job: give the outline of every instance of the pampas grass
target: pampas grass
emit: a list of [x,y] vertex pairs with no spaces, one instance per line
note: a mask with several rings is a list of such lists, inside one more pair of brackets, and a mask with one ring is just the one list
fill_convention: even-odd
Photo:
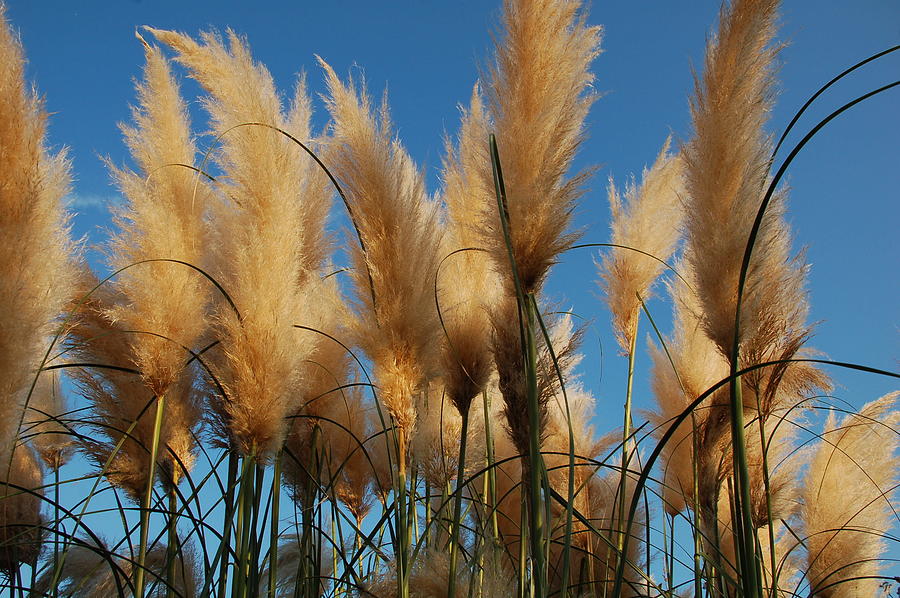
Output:
[[[352,80],[345,85],[325,62],[321,62],[329,91],[327,104],[333,120],[327,156],[346,193],[361,240],[351,251],[357,317],[352,324],[351,335],[372,361],[381,400],[397,425],[401,439],[410,434],[415,423],[414,399],[433,375],[437,356],[437,316],[431,283],[436,273],[439,258],[440,234],[437,225],[437,206],[427,199],[421,174],[393,134],[386,105],[376,114],[364,92],[359,96]],[[405,448],[401,445],[399,456],[401,465],[405,460]]]
[[[720,517],[720,492],[726,476],[733,476],[732,506],[738,519],[728,527],[737,535],[736,550],[747,585],[743,589],[754,595],[760,586],[755,529],[768,525],[770,545],[774,539],[773,483],[767,461],[771,439],[766,431],[781,410],[793,408],[804,396],[829,385],[826,375],[808,364],[793,364],[788,361],[805,353],[801,349],[812,331],[806,321],[808,306],[805,290],[806,266],[801,257],[790,256],[790,232],[784,218],[785,193],[782,188],[762,216],[755,239],[749,238],[768,185],[771,142],[763,128],[771,101],[777,47],[774,43],[778,2],[739,0],[721,10],[718,37],[708,43],[703,78],[697,81],[691,109],[695,137],[684,148],[687,186],[685,258],[692,271],[704,329],[731,364],[731,392],[727,402],[712,411],[709,429],[713,438],[730,422],[732,451],[731,462],[718,467],[717,486],[701,492],[700,501],[705,503],[709,521]],[[772,361],[777,364],[736,378],[738,368]],[[757,418],[755,438],[743,423]],[[710,478],[701,466],[699,476],[706,483]],[[773,446],[786,447],[786,438]]]
[[[138,36],[146,61],[130,123],[121,126],[132,163],[106,163],[123,196],[105,252],[112,275],[105,279],[76,264],[60,199],[68,183],[67,164],[44,149],[42,104],[24,88],[22,50],[4,22],[0,43],[0,227],[5,231],[0,256],[0,459],[0,570],[12,596],[123,596],[493,598],[820,596],[874,595],[891,574],[898,428],[895,393],[823,423],[819,410],[839,405],[821,363],[889,375],[873,368],[825,360],[811,350],[806,258],[793,252],[784,189],[770,190],[771,142],[765,127],[773,99],[777,1],[735,0],[723,7],[690,103],[691,136],[666,140],[653,165],[621,188],[609,176],[610,234],[597,262],[613,332],[628,361],[627,387],[594,395],[578,374],[600,366],[581,354],[590,326],[556,307],[544,288],[554,266],[585,232],[570,226],[591,172],[574,167],[595,93],[592,66],[601,36],[577,0],[505,0],[494,53],[461,113],[459,133],[445,135],[440,188],[434,196],[391,122],[386,98],[376,106],[361,79],[343,78],[319,58],[324,94],[312,97],[302,74],[286,102],[244,38],[230,30],[192,35],[148,27]],[[632,414],[632,400],[643,400],[643,324],[647,322],[654,406]],[[193,89],[210,118],[205,138],[188,116]],[[335,234],[330,214],[335,196],[348,230]],[[316,132],[311,112],[320,99],[329,123]],[[658,301],[673,307],[671,326],[655,312]],[[200,85],[180,87],[182,73]]]
[[652,168],[644,170],[640,189],[632,181],[625,189],[625,202],[611,179],[608,192],[611,214],[611,241],[615,246],[600,263],[601,284],[611,311],[618,341],[622,351],[628,353],[633,345],[637,332],[637,321],[641,308],[641,301],[649,299],[649,291],[665,267],[664,263],[672,254],[679,239],[682,214],[681,203],[684,199],[683,180],[683,164],[680,157],[669,154],[671,139],[667,139]]
[[[222,148],[215,156],[229,179],[224,184],[225,196],[212,206],[220,227],[216,234],[220,244],[216,259],[209,268],[226,287],[239,313],[222,304],[216,308],[214,325],[222,340],[213,369],[227,396],[211,395],[222,437],[244,454],[270,458],[279,450],[286,433],[286,417],[296,411],[300,363],[312,349],[308,341],[305,347],[291,327],[302,313],[307,290],[303,285],[307,264],[319,264],[318,254],[304,254],[304,250],[322,251],[316,243],[304,243],[304,236],[320,230],[316,221],[306,222],[304,212],[319,213],[304,206],[311,169],[302,165],[307,158],[300,149],[271,127],[292,130],[302,139],[309,139],[309,106],[301,83],[291,110],[285,115],[267,70],[253,61],[246,44],[232,32],[227,32],[228,46],[217,34],[205,34],[201,44],[182,34],[150,29],[155,36],[178,52],[178,58],[209,93],[205,103]],[[268,126],[233,127],[250,122]],[[316,206],[323,210],[321,198]]]
[[887,546],[883,530],[888,529],[896,515],[891,503],[897,489],[896,453],[899,447],[897,429],[900,419],[900,413],[893,408],[899,395],[895,392],[865,405],[859,412],[846,415],[839,424],[834,413],[830,415],[818,449],[807,474],[803,493],[802,512],[807,559],[806,580],[810,587],[810,595],[821,597],[874,595],[881,583],[878,577],[879,561]]
[[[36,565],[43,541],[41,504],[43,474],[38,456],[22,439],[29,434],[25,422],[34,420],[28,406],[37,390],[39,406],[60,414],[52,398],[52,374],[40,374],[48,359],[48,344],[59,341],[61,316],[75,288],[75,248],[69,236],[68,217],[61,204],[70,184],[69,164],[64,152],[52,154],[45,145],[46,116],[41,99],[25,85],[23,49],[6,20],[4,4],[0,4],[0,123],[0,230],[3,238],[0,247],[0,424],[0,572],[11,580],[23,564]],[[58,467],[64,457],[67,442],[58,434],[52,441],[39,443],[40,453]],[[52,433],[46,432],[43,438],[50,439]]]
[[[484,91],[493,131],[497,136],[508,200],[507,207],[513,258],[525,292],[537,291],[554,261],[577,237],[567,230],[575,203],[581,194],[587,173],[566,176],[583,135],[583,123],[595,96],[588,91],[594,79],[588,68],[599,52],[600,28],[585,25],[579,2],[547,0],[508,0],[504,3],[503,36],[496,49],[496,57],[486,76]],[[496,269],[502,272],[508,295],[514,294],[507,251],[494,206],[487,206],[485,243]],[[482,161],[481,176],[487,188],[492,188],[490,168]]]
[[0,245],[0,341],[0,472],[6,472],[11,464],[13,450],[39,368],[43,367],[48,344],[58,330],[60,316],[70,298],[75,281],[74,246],[69,236],[68,221],[62,202],[70,183],[69,164],[64,152],[52,154],[45,145],[46,116],[42,101],[27,85],[24,78],[24,58],[21,46],[5,17],[5,7],[0,5],[0,118],[0,226],[4,240]]
[[43,473],[37,456],[28,446],[19,446],[14,450],[8,472],[4,476],[0,485],[0,556],[0,572],[11,578],[21,564],[35,565],[41,551],[44,534],[41,528],[43,521],[41,514],[42,479]]
[[451,402],[461,415],[467,414],[474,397],[484,390],[493,369],[490,338],[490,308],[500,291],[500,281],[482,245],[481,228],[493,201],[493,191],[483,176],[484,166],[490,159],[483,141],[488,136],[489,125],[478,85],[473,89],[470,108],[463,113],[457,150],[448,142],[443,174],[444,184],[443,200],[446,206],[448,228],[438,280],[439,308],[444,335],[441,358],[444,384]]
[[208,198],[207,187],[195,184],[193,166],[196,154],[184,103],[167,61],[160,50],[145,44],[144,81],[136,87],[141,106],[133,109],[134,126],[122,125],[125,140],[141,172],[111,167],[113,175],[128,202],[114,215],[120,231],[110,241],[110,266],[115,271],[122,270],[110,285],[120,297],[104,316],[127,334],[131,365],[140,372],[147,394],[164,400],[163,429],[169,432],[159,440],[166,449],[163,459],[168,484],[175,484],[194,461],[194,444],[191,434],[197,426],[200,415],[192,387],[194,374],[190,351],[207,334],[206,305],[211,294],[209,282],[185,264],[202,264],[202,250],[209,237],[204,219]]

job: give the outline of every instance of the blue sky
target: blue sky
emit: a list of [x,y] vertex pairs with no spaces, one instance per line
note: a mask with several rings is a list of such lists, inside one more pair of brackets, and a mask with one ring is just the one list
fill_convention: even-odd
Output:
[[[459,103],[466,101],[481,64],[487,59],[499,11],[499,1],[339,0],[332,2],[117,1],[7,0],[7,16],[20,31],[29,61],[28,74],[51,110],[50,144],[68,147],[74,163],[75,231],[100,241],[108,219],[103,205],[117,197],[99,157],[107,156],[119,164],[127,159],[116,124],[128,118],[133,86],[142,66],[142,49],[133,32],[143,24],[195,33],[205,29],[230,27],[247,36],[257,59],[266,64],[283,92],[289,92],[299,71],[307,70],[312,92],[322,91],[321,76],[313,57],[318,53],[342,73],[363,72],[374,95],[387,88],[398,134],[427,174],[432,191],[436,190],[444,133],[455,134]],[[801,155],[789,172],[791,220],[798,248],[806,246],[810,264],[811,320],[820,322],[812,344],[832,358],[896,371],[900,353],[898,339],[898,221],[900,92],[894,90],[856,107],[826,128]],[[689,133],[687,99],[692,87],[692,65],[700,66],[705,40],[715,23],[719,2],[705,0],[675,3],[594,2],[588,21],[605,25],[604,52],[595,62],[596,90],[603,94],[589,116],[589,137],[580,155],[579,166],[600,165],[578,213],[577,226],[585,231],[584,242],[607,241],[606,178],[611,175],[620,183],[653,159],[668,133],[682,141]],[[848,65],[900,41],[900,9],[894,0],[820,1],[787,2],[783,8],[780,92],[769,129],[779,134],[794,112],[817,87]],[[550,281],[549,296],[594,322],[585,340],[584,382],[617,420],[625,363],[617,356],[606,313],[596,291],[593,253],[583,250],[566,257]],[[825,96],[799,125],[798,133],[807,131],[820,117],[847,100],[894,79],[900,70],[900,52],[852,76]],[[834,370],[838,396],[858,406],[896,387],[892,380]],[[638,386],[638,405],[647,405],[646,386]],[[667,321],[667,307],[655,302],[660,321]],[[195,94],[196,87],[187,82],[185,92]],[[325,124],[320,102],[317,123]],[[204,130],[198,110],[197,129]]]

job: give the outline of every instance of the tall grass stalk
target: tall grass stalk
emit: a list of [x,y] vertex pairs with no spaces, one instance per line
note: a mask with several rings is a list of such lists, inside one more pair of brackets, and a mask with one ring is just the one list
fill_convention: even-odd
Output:
[[462,423],[461,427],[459,455],[457,463],[456,482],[456,488],[454,494],[454,505],[450,543],[450,571],[447,594],[451,597],[455,596],[457,577],[458,558],[460,550],[460,530],[462,523],[462,512],[463,492],[465,488],[465,459],[466,455],[469,420],[468,412],[461,413]]
[[[531,550],[528,554],[531,566],[528,582],[533,589],[530,595],[536,598],[543,597],[548,589],[545,557],[545,537],[544,505],[550,504],[542,499],[543,478],[545,469],[540,444],[541,426],[537,379],[537,349],[535,333],[537,322],[537,308],[533,294],[524,292],[519,276],[510,236],[505,186],[496,138],[492,133],[489,140],[499,218],[507,247],[511,272],[518,306],[520,335],[522,340],[526,401],[528,417],[528,454],[523,456],[522,472],[523,496],[527,487],[528,536]],[[523,526],[520,542],[524,546],[525,529]],[[520,574],[520,588],[525,585],[526,579]]]
[[487,489],[485,493],[487,501],[484,507],[487,513],[487,518],[490,539],[489,550],[494,570],[499,569],[499,564],[501,543],[499,530],[497,506],[497,492],[495,458],[493,436],[493,426],[491,420],[491,401],[488,393],[485,389],[482,393],[482,399],[485,427],[485,451],[486,481]]
[[267,594],[268,598],[276,598],[278,574],[278,550],[280,531],[280,521],[279,520],[281,491],[281,484],[282,472],[281,468],[283,456],[283,451],[279,451],[276,455],[274,463],[272,484],[271,491],[272,508],[269,539],[269,555],[268,588]]
[[[225,598],[227,583],[229,576],[231,557],[230,547],[235,513],[235,490],[238,485],[239,463],[239,456],[237,452],[229,449],[227,475],[225,483],[223,529],[222,538],[213,563],[213,568],[218,560],[219,562],[217,593],[217,598]],[[205,590],[206,586],[212,580],[208,580],[203,589]]]
[[[736,481],[734,491],[728,494],[733,501],[733,510],[736,516],[733,520],[735,525],[738,562],[740,566],[740,578],[744,584],[738,589],[747,596],[761,598],[762,592],[760,559],[757,547],[751,502],[750,474],[747,460],[743,413],[744,409],[740,376],[738,375],[736,362],[738,349],[736,340],[735,355],[732,361],[730,388],[731,403],[730,408],[731,437]],[[736,333],[735,339],[739,338]]]
[[165,579],[166,585],[166,598],[174,598],[175,594],[176,578],[176,570],[177,566],[176,561],[180,551],[180,545],[178,531],[178,522],[179,518],[178,507],[178,497],[177,486],[172,484],[167,488],[168,507],[166,529],[167,527],[167,533],[166,575]]
[[155,469],[159,450],[159,441],[165,409],[165,395],[154,398],[153,402],[156,408],[150,451],[149,471],[147,477],[147,485],[140,511],[139,548],[134,581],[136,598],[143,598],[145,589],[146,560],[148,549],[151,510],[156,473]]
[[628,357],[624,411],[620,485],[619,486],[619,507],[616,525],[617,529],[617,547],[620,558],[624,558],[624,527],[631,527],[624,524],[624,518],[627,488],[628,469],[634,444],[631,439],[632,417],[631,419],[633,385],[635,361],[635,351],[638,327],[636,319],[634,326],[634,333],[631,337],[631,341],[627,357]]
[[533,293],[525,296],[524,317],[526,380],[528,415],[530,428],[529,441],[529,453],[526,466],[528,478],[529,502],[529,534],[531,549],[532,577],[531,582],[534,588],[533,598],[540,598],[545,596],[548,590],[546,552],[546,527],[549,522],[545,518],[545,505],[549,505],[550,500],[545,500],[543,490],[546,473],[540,445],[540,436],[541,424],[539,415],[537,373],[537,345],[535,335],[537,316],[537,307]]

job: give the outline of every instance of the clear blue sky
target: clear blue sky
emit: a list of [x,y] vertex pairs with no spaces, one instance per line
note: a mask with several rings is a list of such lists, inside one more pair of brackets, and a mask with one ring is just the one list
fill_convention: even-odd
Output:
[[[499,11],[499,0],[354,0],[277,2],[8,0],[7,16],[20,31],[29,60],[28,75],[46,99],[51,112],[50,143],[69,147],[74,162],[77,232],[100,240],[107,220],[102,204],[117,196],[98,157],[107,156],[120,163],[127,158],[116,124],[128,118],[128,105],[134,100],[132,80],[142,67],[142,50],[133,30],[143,24],[195,33],[210,27],[230,27],[247,36],[257,59],[267,64],[281,90],[289,91],[299,70],[307,70],[313,92],[321,91],[321,77],[312,55],[319,54],[345,75],[352,68],[362,69],[374,94],[388,88],[394,119],[404,143],[426,171],[435,191],[444,132],[456,133],[459,102],[465,102],[489,50]],[[900,91],[894,90],[857,107],[823,130],[790,169],[790,215],[798,248],[806,245],[810,264],[811,320],[821,321],[812,344],[832,358],[898,370],[900,315],[897,236],[900,217]],[[607,241],[606,177],[611,174],[620,182],[652,160],[669,131],[679,140],[688,136],[687,98],[692,84],[691,65],[700,65],[705,39],[717,19],[718,1],[594,2],[588,21],[605,25],[604,52],[595,62],[596,88],[605,94],[590,113],[590,136],[580,156],[580,165],[601,164],[576,220],[588,243]],[[769,128],[779,133],[793,113],[819,85],[850,64],[900,41],[900,5],[894,0],[806,0],[784,4],[781,39],[789,44],[781,54],[780,93]],[[622,410],[607,397],[622,397],[624,362],[617,356],[605,309],[598,299],[591,253],[584,251],[567,257],[551,280],[550,296],[594,322],[587,339],[583,378],[617,421]],[[824,97],[797,130],[805,132],[822,115],[855,96],[896,78],[900,71],[900,53],[865,69]],[[859,405],[898,386],[892,381],[834,370],[838,396]],[[638,404],[647,405],[646,386],[640,386]],[[666,321],[668,309],[655,303],[660,319]],[[325,124],[320,103],[319,124]]]

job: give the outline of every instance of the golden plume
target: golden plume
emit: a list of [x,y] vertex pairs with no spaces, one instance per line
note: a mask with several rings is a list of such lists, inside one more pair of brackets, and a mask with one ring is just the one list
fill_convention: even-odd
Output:
[[222,283],[238,310],[221,302],[215,310],[214,329],[221,343],[213,360],[213,373],[225,391],[210,393],[218,429],[239,452],[268,458],[281,448],[288,426],[287,418],[298,411],[302,361],[314,351],[314,344],[292,328],[302,316],[306,302],[310,300],[308,281],[312,265],[320,265],[328,245],[320,242],[329,196],[318,173],[303,150],[276,129],[285,130],[302,142],[308,142],[310,109],[302,82],[290,112],[285,115],[268,70],[253,60],[247,44],[231,31],[226,32],[227,42],[214,33],[203,34],[200,44],[184,34],[150,29],[154,36],[177,52],[177,58],[208,93],[204,101],[220,146],[214,157],[226,176],[220,186],[226,196],[213,203],[218,251],[210,266],[214,276]]

